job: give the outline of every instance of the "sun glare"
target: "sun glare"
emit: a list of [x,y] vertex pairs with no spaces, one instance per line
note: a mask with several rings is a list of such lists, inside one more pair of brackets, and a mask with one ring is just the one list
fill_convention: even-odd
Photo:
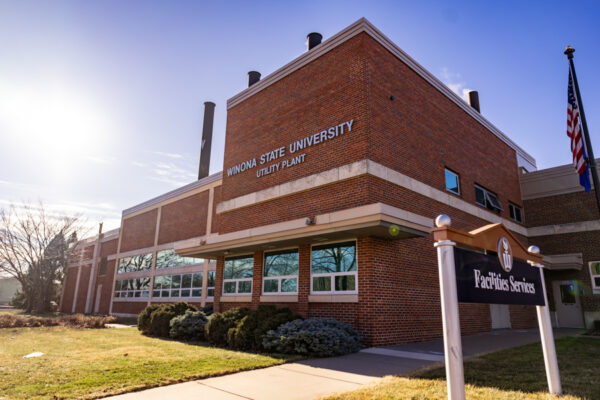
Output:
[[95,107],[91,99],[63,86],[56,85],[52,87],[15,87],[0,91],[0,132],[18,146],[25,149],[27,154],[47,166],[51,167],[54,173],[65,174],[79,160],[92,158],[104,154],[105,138],[109,131],[107,118],[99,108]]

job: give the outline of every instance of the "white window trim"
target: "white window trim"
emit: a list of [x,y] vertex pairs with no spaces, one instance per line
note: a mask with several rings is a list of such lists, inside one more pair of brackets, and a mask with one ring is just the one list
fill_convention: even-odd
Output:
[[[233,296],[248,295],[248,296],[252,294],[253,285],[252,283],[253,279],[252,277],[250,278],[224,279],[223,281],[223,285],[222,296]],[[251,283],[251,288],[250,292],[246,292],[240,293],[239,290],[239,282],[245,282],[248,281]],[[230,282],[235,282],[235,292],[231,293],[225,293],[225,284]]]
[[595,282],[595,277],[600,277],[600,274],[597,274],[593,272],[592,268],[592,264],[599,263],[600,263],[600,261],[591,261],[587,263],[589,264],[588,265],[590,276],[591,282],[591,286],[595,294],[596,293],[600,293],[600,286],[596,285]]
[[[298,275],[287,275],[285,276],[263,276],[262,289],[262,294],[267,296],[272,295],[290,295],[297,296],[298,292],[297,289],[293,292],[285,292],[281,291],[281,281],[284,279],[296,279],[296,288],[298,288]],[[278,280],[278,292],[265,292],[264,289],[265,280]]]
[[[253,267],[252,271],[253,271],[252,277],[247,278],[223,279],[222,288],[222,292],[221,296],[251,296],[254,288],[252,283],[254,274],[254,253],[248,253],[246,254],[241,254],[228,257],[231,258],[236,258],[247,257],[253,259]],[[251,281],[251,292],[238,293],[239,287],[239,281]],[[235,293],[225,293],[225,282],[236,282],[236,289]],[[228,258],[225,258],[223,268],[223,277],[225,274],[225,264]]]
[[[347,295],[358,294],[359,283],[358,276],[358,247],[356,239],[349,239],[347,240],[341,240],[312,244],[310,250],[310,295],[342,295],[349,294]],[[327,245],[334,245],[340,243],[344,243],[347,242],[354,242],[355,250],[355,254],[356,270],[354,271],[327,273],[319,273],[313,274],[312,269],[312,255],[313,247],[317,247]],[[351,291],[335,291],[335,276],[348,276],[353,274],[355,277],[355,290]],[[329,276],[331,280],[331,291],[313,291],[313,277],[327,277]]]
[[460,196],[461,195],[461,191],[460,176],[459,174],[447,168],[444,168],[444,173],[448,172],[456,176],[457,182],[458,192],[455,192],[449,189],[446,181],[446,176],[444,176],[445,180],[445,188],[447,192]]
[[[288,247],[275,250],[271,250],[263,253],[263,274],[262,279],[261,294],[267,296],[279,296],[283,295],[298,296],[298,289],[299,277],[298,273],[296,275],[274,276],[264,276],[264,267],[266,264],[266,258],[269,253],[275,253],[284,251],[289,250],[296,250],[299,256],[299,247]],[[281,279],[296,279],[296,291],[292,292],[281,292]],[[278,280],[278,292],[265,292],[264,289],[265,280]],[[298,262],[298,270],[299,272],[299,260]]]

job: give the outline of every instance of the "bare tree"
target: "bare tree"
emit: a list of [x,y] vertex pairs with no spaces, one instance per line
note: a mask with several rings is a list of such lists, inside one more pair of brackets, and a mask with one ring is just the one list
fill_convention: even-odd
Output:
[[26,312],[48,312],[51,308],[51,302],[56,300],[69,258],[75,249],[78,235],[82,227],[80,217],[51,214],[47,213],[42,203],[35,207],[25,204],[17,206],[12,205],[6,209],[0,209],[0,273],[7,274],[16,278],[21,283]]

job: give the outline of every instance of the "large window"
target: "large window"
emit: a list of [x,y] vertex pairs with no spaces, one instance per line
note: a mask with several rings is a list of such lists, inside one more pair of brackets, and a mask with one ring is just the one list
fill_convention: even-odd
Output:
[[143,277],[145,278],[140,278],[124,280],[116,280],[115,285],[114,298],[138,298],[142,297],[143,298],[148,297],[149,291],[150,277]]
[[445,184],[446,190],[450,192],[455,194],[460,195],[460,187],[459,178],[458,174],[457,174],[452,171],[448,169],[445,169]]
[[493,211],[499,212],[503,210],[501,205],[496,194],[480,186],[475,185],[475,189],[476,203],[489,209]]
[[127,257],[119,259],[118,268],[118,274],[138,271],[147,270],[151,269],[152,265],[153,255],[151,252],[146,254],[142,254],[130,257]]
[[215,284],[216,278],[216,271],[208,271],[207,288],[207,297],[214,297]]
[[589,263],[591,279],[592,283],[592,288],[595,289],[600,290],[600,261],[594,261]]
[[252,291],[253,263],[253,255],[228,258],[225,260],[223,286],[223,295],[250,294]]
[[174,267],[190,265],[195,265],[203,263],[205,261],[202,259],[190,257],[183,257],[179,255],[172,249],[168,249],[166,250],[162,250],[157,252],[156,269],[170,268]]
[[298,269],[299,255],[297,248],[293,250],[287,250],[265,253],[265,258],[263,276],[263,294],[297,294]]
[[197,273],[177,275],[154,276],[153,293],[153,298],[162,297],[202,297],[202,284],[203,276],[201,272]]
[[312,247],[311,262],[311,292],[316,294],[329,293],[357,293],[357,277],[356,246],[355,242],[345,242],[333,244],[314,246]]

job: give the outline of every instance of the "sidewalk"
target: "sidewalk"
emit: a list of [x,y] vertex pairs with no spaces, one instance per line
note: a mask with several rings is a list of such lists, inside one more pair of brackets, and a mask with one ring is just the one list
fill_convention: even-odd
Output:
[[[364,349],[357,353],[339,357],[308,360],[250,371],[167,386],[112,397],[108,399],[131,400],[167,400],[171,399],[180,400],[279,400],[283,399],[290,400],[313,399],[341,391],[351,390],[388,375],[406,373],[418,368],[443,360],[443,341],[438,339],[432,341],[389,347]],[[463,337],[463,354],[467,356],[509,348],[539,341],[539,332],[536,328],[529,330],[502,330]],[[581,331],[573,329],[559,329],[554,331],[555,338],[572,335]]]

